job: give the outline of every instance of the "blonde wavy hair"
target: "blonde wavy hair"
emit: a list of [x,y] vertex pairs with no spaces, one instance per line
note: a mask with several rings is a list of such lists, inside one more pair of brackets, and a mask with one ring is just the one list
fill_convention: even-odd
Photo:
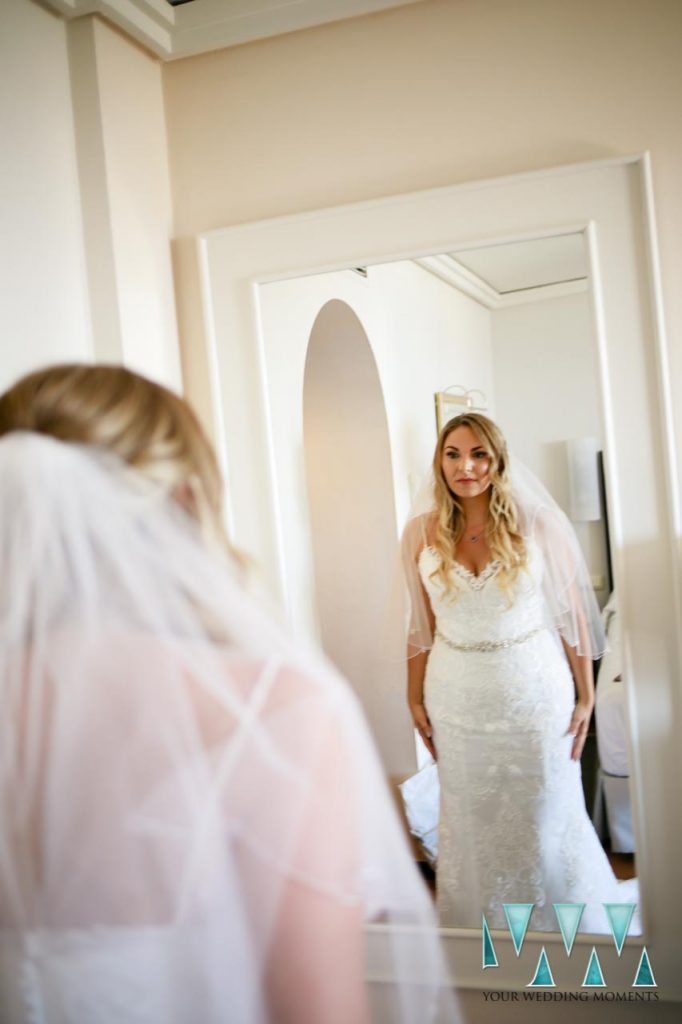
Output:
[[0,436],[12,431],[27,431],[41,433],[63,441],[95,446],[114,453],[133,468],[154,481],[185,508],[198,522],[205,536],[225,547],[234,555],[224,532],[222,512],[222,481],[215,454],[190,406],[181,398],[159,384],[118,365],[65,364],[46,368],[23,377],[0,397]]
[[500,430],[494,422],[482,414],[472,412],[459,415],[447,422],[440,432],[433,459],[434,493],[436,507],[434,528],[431,544],[440,556],[440,565],[433,575],[439,578],[446,594],[455,595],[457,588],[453,582],[454,552],[464,533],[464,518],[462,506],[447,484],[443,474],[442,463],[445,443],[451,432],[461,426],[470,427],[490,456],[490,500],[485,535],[492,559],[500,562],[498,580],[502,588],[508,592],[520,571],[527,564],[527,552],[524,539],[519,531],[517,509],[511,491],[508,469],[509,460],[506,442]]

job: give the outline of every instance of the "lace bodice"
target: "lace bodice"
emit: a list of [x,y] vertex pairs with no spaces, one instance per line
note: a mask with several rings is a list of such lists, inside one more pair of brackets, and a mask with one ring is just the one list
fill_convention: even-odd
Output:
[[419,571],[435,617],[438,631],[446,638],[456,643],[470,644],[510,640],[545,626],[546,620],[541,586],[542,578],[542,560],[539,550],[532,542],[528,542],[528,560],[526,568],[520,572],[510,588],[506,590],[499,582],[500,563],[492,560],[478,577],[456,561],[451,572],[456,589],[453,594],[447,593],[439,577],[433,575],[440,563],[439,555],[432,546],[425,546],[419,557]]

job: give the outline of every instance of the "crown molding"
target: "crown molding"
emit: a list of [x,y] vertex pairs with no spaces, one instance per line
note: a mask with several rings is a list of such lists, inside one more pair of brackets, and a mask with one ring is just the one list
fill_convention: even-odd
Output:
[[414,260],[415,263],[441,280],[473,299],[486,308],[493,310],[553,299],[588,291],[587,278],[527,288],[505,293],[501,293],[450,255],[443,255],[422,257]]
[[164,0],[43,0],[44,5],[62,16],[67,21],[91,15],[98,15],[110,22],[161,59],[168,60],[173,54],[173,36],[175,29],[175,10]]
[[269,3],[259,10],[244,11],[244,5],[232,0],[198,0],[173,7],[164,0],[38,0],[45,6],[69,20],[90,15],[98,15],[115,25],[162,60],[167,61],[225,48],[337,21],[422,2],[424,0],[289,0]]

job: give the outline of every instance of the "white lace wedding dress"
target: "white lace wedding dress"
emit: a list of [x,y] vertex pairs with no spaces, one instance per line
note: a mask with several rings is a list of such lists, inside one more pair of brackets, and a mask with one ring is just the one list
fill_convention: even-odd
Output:
[[[573,679],[559,637],[547,627],[541,587],[542,557],[537,546],[529,542],[529,567],[520,573],[510,593],[504,591],[497,581],[499,564],[493,561],[478,577],[456,563],[457,598],[445,596],[441,582],[430,576],[439,564],[439,555],[427,545],[419,556],[419,570],[436,619],[437,635],[425,671],[425,703],[433,727],[441,789],[437,883],[440,917],[442,926],[480,928],[482,911],[491,927],[506,927],[502,902],[535,904],[529,927],[535,930],[558,930],[552,902],[585,902],[581,931],[608,932],[608,921],[602,902],[637,902],[637,882],[618,883],[585,809],[580,764],[570,759],[573,738],[566,734],[575,700]],[[640,930],[636,916],[629,931]]]

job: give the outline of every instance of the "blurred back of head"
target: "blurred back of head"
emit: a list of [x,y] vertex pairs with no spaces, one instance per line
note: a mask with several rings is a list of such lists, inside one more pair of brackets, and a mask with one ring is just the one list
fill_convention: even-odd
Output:
[[0,397],[0,436],[13,431],[37,432],[65,442],[96,446],[109,451],[158,484],[198,520],[202,530],[209,536],[226,543],[222,519],[222,483],[215,455],[194,413],[185,401],[164,387],[121,366],[109,365],[65,364],[46,368],[23,377]]

